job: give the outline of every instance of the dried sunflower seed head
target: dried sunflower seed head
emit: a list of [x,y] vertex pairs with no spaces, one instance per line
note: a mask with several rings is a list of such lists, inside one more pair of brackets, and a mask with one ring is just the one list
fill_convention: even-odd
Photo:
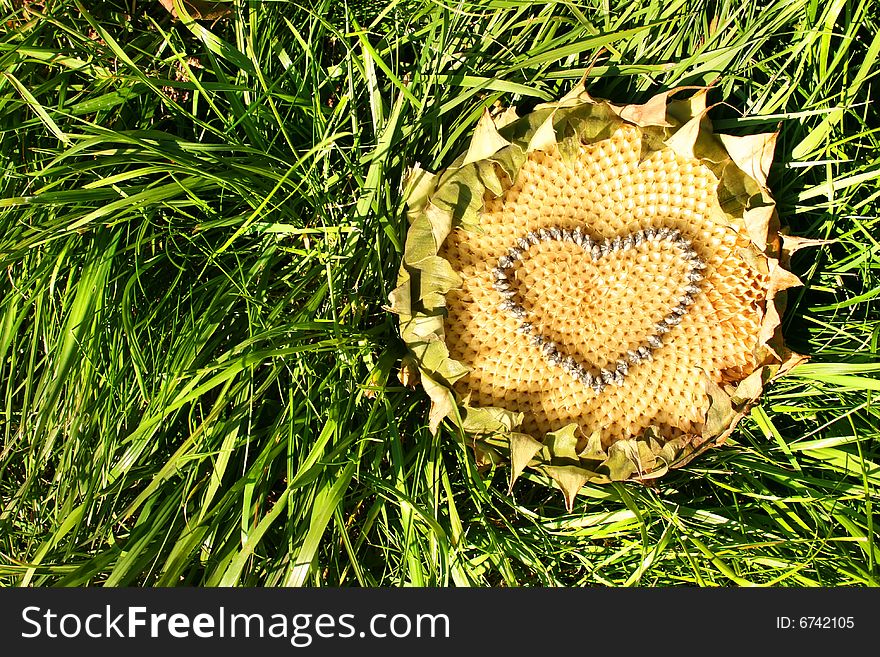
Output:
[[[474,432],[481,447],[511,459],[512,479],[528,464],[544,471],[562,487],[569,505],[582,482],[650,478],[689,460],[700,450],[725,437],[761,391],[769,373],[778,376],[799,361],[781,342],[776,294],[800,282],[782,266],[772,198],[765,183],[776,135],[731,137],[706,131],[705,92],[684,100],[671,100],[673,90],[642,105],[615,105],[593,98],[579,86],[558,103],[539,105],[532,114],[498,129],[486,113],[467,152],[444,174],[412,173],[408,203],[412,220],[398,286],[389,300],[401,319],[401,333],[421,367],[432,402],[431,429],[445,417],[464,417],[464,430]],[[498,303],[499,292],[513,291],[517,300]],[[556,468],[560,458],[572,469],[564,478]],[[579,199],[561,212],[560,199]],[[481,181],[502,180],[490,190]],[[726,190],[722,210],[718,190]]]

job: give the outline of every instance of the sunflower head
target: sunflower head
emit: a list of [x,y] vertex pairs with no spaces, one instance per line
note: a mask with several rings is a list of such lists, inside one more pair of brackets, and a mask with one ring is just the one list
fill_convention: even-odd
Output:
[[723,440],[761,394],[765,384],[801,360],[784,346],[779,328],[785,289],[800,282],[788,271],[774,203],[766,183],[777,134],[738,137],[712,133],[704,88],[685,100],[671,100],[677,89],[660,94],[641,105],[619,105],[591,97],[581,84],[558,102],[541,105],[519,119],[511,110],[494,119],[484,112],[467,151],[437,175],[415,168],[408,183],[409,228],[397,287],[390,295],[391,309],[400,316],[401,333],[432,403],[429,421],[433,431],[446,416],[461,424],[481,458],[510,462],[511,485],[526,466],[542,471],[560,485],[569,507],[583,483],[656,478]]

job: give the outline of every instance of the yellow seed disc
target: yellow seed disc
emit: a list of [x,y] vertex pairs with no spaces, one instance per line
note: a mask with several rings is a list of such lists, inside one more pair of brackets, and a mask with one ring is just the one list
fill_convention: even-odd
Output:
[[[716,203],[717,178],[706,166],[665,149],[640,162],[641,136],[637,126],[623,126],[606,141],[580,146],[576,160],[565,164],[556,148],[530,153],[515,183],[498,198],[487,195],[478,230],[454,229],[439,252],[462,277],[462,287],[447,294],[446,338],[451,356],[470,370],[454,387],[475,406],[500,406],[525,413],[524,431],[540,435],[576,422],[586,434],[598,428],[604,444],[637,435],[649,425],[659,426],[666,437],[692,431],[705,415],[706,397],[701,370],[717,381],[734,378],[741,369],[753,369],[766,277],[736,256],[738,249],[748,247],[748,239],[729,225],[720,225],[707,210]],[[517,240],[532,231],[556,226],[573,230],[580,226],[594,240],[630,235],[644,229],[668,227],[680,230],[708,266],[702,287],[679,325],[671,330],[651,361],[632,366],[623,386],[610,386],[599,395],[541,357],[541,349],[515,330],[520,322],[498,308],[502,299],[492,285],[492,268]],[[544,242],[531,248],[510,286],[520,292],[531,321],[580,362],[613,368],[618,355],[642,345],[679,297],[688,268],[678,251],[662,242],[644,242],[637,248],[593,262],[578,245],[564,242]]]

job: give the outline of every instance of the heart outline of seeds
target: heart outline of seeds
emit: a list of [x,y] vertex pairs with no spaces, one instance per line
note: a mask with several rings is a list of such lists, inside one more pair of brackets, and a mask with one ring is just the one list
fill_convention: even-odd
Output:
[[[570,230],[556,225],[526,234],[519,238],[498,261],[492,272],[493,286],[501,298],[499,308],[521,322],[516,329],[518,333],[529,336],[533,345],[541,348],[541,355],[546,362],[561,369],[598,395],[610,385],[622,386],[630,369],[653,358],[653,352],[663,347],[663,336],[671,331],[679,324],[701,290],[697,283],[703,281],[706,265],[687,238],[677,229],[666,228],[641,230],[622,236],[595,241],[579,227]],[[679,249],[682,258],[689,266],[677,302],[638,347],[627,351],[610,360],[616,364],[613,370],[579,362],[570,351],[539,332],[528,318],[531,313],[515,300],[517,293],[511,284],[511,274],[517,262],[521,261],[531,248],[543,242],[571,242],[582,248],[594,264],[609,255],[634,248],[646,242],[655,243],[666,242]]]

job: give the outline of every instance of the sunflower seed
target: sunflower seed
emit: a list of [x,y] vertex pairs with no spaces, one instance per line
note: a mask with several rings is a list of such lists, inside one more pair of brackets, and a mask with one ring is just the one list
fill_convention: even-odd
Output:
[[692,246],[692,241],[685,237],[680,235],[676,240],[677,244],[679,248],[685,251],[693,251]]

